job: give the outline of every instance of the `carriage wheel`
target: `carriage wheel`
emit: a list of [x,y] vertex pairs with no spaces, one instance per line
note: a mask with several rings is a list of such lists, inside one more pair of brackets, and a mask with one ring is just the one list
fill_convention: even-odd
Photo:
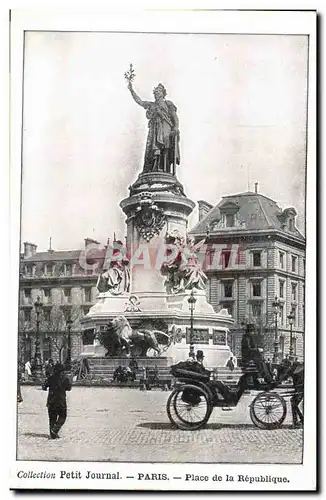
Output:
[[276,429],[280,427],[286,418],[287,410],[286,402],[283,397],[274,392],[269,393],[265,392],[257,395],[256,397],[250,406],[250,416],[254,425],[262,429]]
[[180,429],[196,430],[203,426],[209,419],[212,409],[208,393],[200,387],[191,384],[187,384],[174,390],[169,397],[167,404],[167,411],[170,421]]

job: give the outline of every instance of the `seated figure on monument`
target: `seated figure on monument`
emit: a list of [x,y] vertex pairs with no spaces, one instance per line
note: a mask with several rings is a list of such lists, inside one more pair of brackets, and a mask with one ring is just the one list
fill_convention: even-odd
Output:
[[132,86],[132,81],[126,76],[128,83],[128,87],[135,102],[146,109],[146,116],[149,120],[148,125],[148,135],[146,145],[143,173],[154,172],[160,172],[169,173],[175,175],[176,164],[180,165],[179,138],[179,122],[177,114],[177,109],[173,102],[165,99],[167,93],[165,87],[160,83],[153,90],[155,101],[144,101],[137,95]]
[[113,295],[119,295],[123,293],[128,293],[130,288],[130,272],[128,267],[129,261],[121,252],[123,245],[121,241],[116,241],[112,250],[111,258],[105,260],[104,266],[108,269],[99,275],[97,283],[97,288],[100,293],[105,292],[109,292]]
[[207,277],[203,270],[197,255],[200,249],[207,241],[207,237],[203,239],[196,244],[194,238],[190,237],[185,238],[176,230],[171,234],[167,234],[165,239],[166,243],[170,244],[176,247],[176,252],[171,249],[173,256],[171,259],[164,262],[161,267],[161,273],[167,277],[165,283],[166,288],[168,293],[173,294],[181,293],[191,289],[205,290],[207,281]]

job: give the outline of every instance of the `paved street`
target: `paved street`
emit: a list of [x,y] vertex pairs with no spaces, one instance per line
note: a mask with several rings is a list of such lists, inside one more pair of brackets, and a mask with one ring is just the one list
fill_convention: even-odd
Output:
[[49,441],[46,402],[47,393],[37,387],[23,386],[22,393],[24,400],[18,407],[18,423],[19,429],[17,458],[24,460],[71,461],[179,462],[294,463],[301,463],[302,430],[291,428],[289,407],[287,418],[281,429],[269,431],[256,428],[250,421],[248,406],[253,396],[245,395],[235,410],[226,412],[215,408],[206,428],[196,431],[185,431],[173,429],[169,422],[165,407],[169,393],[160,390],[142,391],[136,389],[94,388],[74,387],[68,395],[68,418],[61,432],[61,439]]

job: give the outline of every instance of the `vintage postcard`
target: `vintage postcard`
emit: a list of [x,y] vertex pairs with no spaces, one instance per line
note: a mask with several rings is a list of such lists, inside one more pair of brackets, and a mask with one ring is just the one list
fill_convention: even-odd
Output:
[[18,384],[12,395],[12,426],[10,430],[10,486],[14,489],[52,489],[190,491],[311,491],[316,489],[316,326],[315,289],[316,237],[315,216],[316,162],[316,13],[312,11],[238,11],[164,10],[158,11],[55,13],[12,10],[10,33],[11,67],[11,317],[11,376]]

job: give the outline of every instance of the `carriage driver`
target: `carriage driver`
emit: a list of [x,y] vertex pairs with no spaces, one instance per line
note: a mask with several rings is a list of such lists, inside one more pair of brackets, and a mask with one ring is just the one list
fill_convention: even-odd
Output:
[[242,366],[247,366],[250,362],[254,362],[258,370],[260,376],[262,376],[265,380],[268,383],[272,382],[273,378],[271,373],[265,360],[263,354],[263,350],[260,348],[258,346],[253,335],[255,332],[255,326],[252,324],[246,324],[246,331],[242,338]]

